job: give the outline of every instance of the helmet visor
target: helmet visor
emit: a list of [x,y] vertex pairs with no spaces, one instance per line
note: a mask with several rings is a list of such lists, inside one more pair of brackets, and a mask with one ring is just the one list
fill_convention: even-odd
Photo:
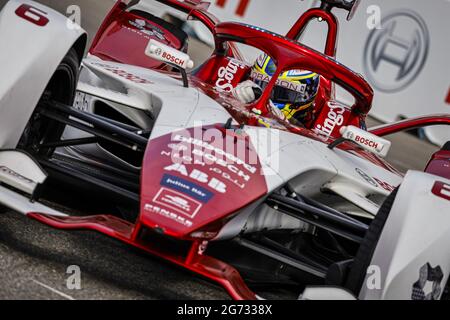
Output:
[[[317,74],[315,76],[296,82],[287,81],[278,79],[276,84],[271,93],[271,99],[274,103],[281,104],[292,104],[303,105],[312,101],[316,96],[318,91],[320,78]],[[253,81],[264,90],[267,86],[271,78],[263,75],[258,72],[252,72]]]

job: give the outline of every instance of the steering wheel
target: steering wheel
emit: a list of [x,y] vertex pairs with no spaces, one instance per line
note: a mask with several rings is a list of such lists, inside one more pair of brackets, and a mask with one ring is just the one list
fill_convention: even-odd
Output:
[[364,78],[335,60],[307,46],[287,38],[264,29],[246,24],[230,22],[218,24],[215,28],[216,54],[221,55],[227,55],[227,42],[235,42],[245,44],[260,50],[269,55],[275,62],[277,66],[277,70],[260,98],[253,107],[258,109],[263,112],[268,112],[267,107],[270,96],[273,89],[280,74],[285,71],[302,69],[317,73],[326,79],[339,85],[350,93],[354,97],[355,102],[351,109],[353,113],[365,115],[370,111],[373,99],[373,91],[371,87]]

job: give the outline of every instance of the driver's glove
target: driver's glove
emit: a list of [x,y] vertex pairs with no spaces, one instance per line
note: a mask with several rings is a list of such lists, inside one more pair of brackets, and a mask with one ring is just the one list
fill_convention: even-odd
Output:
[[270,110],[272,113],[274,115],[279,119],[283,121],[287,120],[285,114],[276,106],[274,104],[271,99],[270,101],[269,99],[269,104]]
[[250,103],[256,100],[257,98],[255,94],[255,91],[261,91],[261,89],[257,84],[250,80],[247,80],[237,85],[232,91],[233,96],[239,100],[244,103]]

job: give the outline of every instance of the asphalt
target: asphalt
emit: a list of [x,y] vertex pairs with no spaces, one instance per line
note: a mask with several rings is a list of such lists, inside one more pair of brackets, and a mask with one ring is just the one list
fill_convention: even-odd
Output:
[[[93,232],[70,232],[58,231],[12,212],[0,213],[0,299],[184,299],[228,299],[226,293],[220,288],[183,270],[156,258],[144,254],[126,245]],[[390,138],[393,142],[393,148],[388,160],[401,170],[413,169],[422,170],[430,156],[437,148],[412,136],[405,134],[400,134]],[[113,4],[113,0],[41,0],[64,14],[68,5],[75,3],[81,7],[82,17],[82,26],[93,36],[104,16]],[[67,283],[71,275],[67,273],[69,266],[78,266],[81,271],[81,289],[68,289]],[[375,120],[370,119],[370,125],[378,124]],[[6,1],[0,0],[0,8]],[[196,50],[203,52],[202,47]]]

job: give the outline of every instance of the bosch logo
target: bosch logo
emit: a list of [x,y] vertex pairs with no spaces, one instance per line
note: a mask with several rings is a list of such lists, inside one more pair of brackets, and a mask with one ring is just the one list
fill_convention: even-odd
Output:
[[155,54],[161,56],[163,52],[164,51],[160,48],[157,48],[155,52]]
[[175,65],[183,69],[190,68],[194,68],[194,62],[190,59],[189,55],[188,55],[169,46],[165,45],[158,41],[151,38],[145,50],[145,54],[151,58],[166,63],[170,64]]
[[424,66],[428,55],[430,38],[428,29],[422,18],[415,12],[408,10],[404,10],[390,14],[383,19],[381,23],[382,28],[373,30],[369,36],[365,46],[364,65],[366,76],[374,87],[383,92],[396,92],[402,90],[413,82],[420,73]]
[[358,135],[357,134],[354,138],[355,141],[361,144],[368,146],[372,148],[378,149],[379,148],[379,144],[378,143],[374,141]]
[[352,140],[356,139],[355,138],[355,134],[353,132],[349,132],[347,135],[347,139]]
[[[162,56],[162,58],[166,60],[179,66],[183,66],[185,64],[185,60],[179,58],[167,52],[163,52],[161,55],[161,53],[157,54]],[[158,50],[159,49],[155,50],[158,51]],[[159,50],[161,50],[160,48]]]

